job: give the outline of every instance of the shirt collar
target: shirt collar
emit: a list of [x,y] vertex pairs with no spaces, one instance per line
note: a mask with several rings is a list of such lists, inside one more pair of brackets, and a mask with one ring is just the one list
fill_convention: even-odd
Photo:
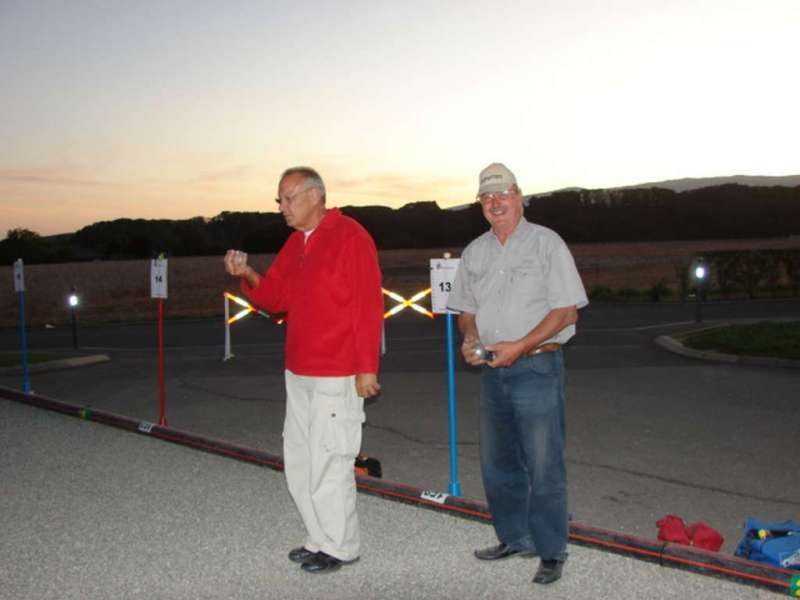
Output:
[[322,219],[309,233],[301,230],[296,230],[292,233],[295,234],[300,238],[307,242],[313,232],[323,229],[330,229],[334,227],[336,223],[342,216],[341,210],[338,208],[330,208],[332,209],[327,209]]
[[[522,235],[521,230],[525,229],[531,224],[527,220],[524,215],[522,215],[516,226],[511,233],[507,239],[507,242],[510,241],[516,237]],[[496,234],[493,229],[490,228],[489,231],[493,237],[494,237],[498,244],[502,245],[499,238]]]
[[339,208],[330,208],[332,209],[327,209],[325,214],[319,224],[317,225],[316,229],[329,229],[334,227],[336,223],[342,216],[342,214]]

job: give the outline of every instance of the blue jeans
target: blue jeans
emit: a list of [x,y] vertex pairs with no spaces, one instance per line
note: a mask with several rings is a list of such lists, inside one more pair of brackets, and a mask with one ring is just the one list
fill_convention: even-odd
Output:
[[480,442],[482,475],[489,507],[498,539],[516,550],[534,550],[545,560],[565,560],[568,529],[566,474],[564,458],[565,424],[563,354],[559,351],[522,357],[509,367],[493,369],[484,365],[481,376],[480,421]]

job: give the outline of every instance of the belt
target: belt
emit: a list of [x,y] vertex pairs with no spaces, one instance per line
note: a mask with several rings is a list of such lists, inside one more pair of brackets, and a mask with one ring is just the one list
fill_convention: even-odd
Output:
[[526,355],[530,356],[535,355],[542,353],[549,352],[553,352],[557,351],[561,349],[561,344],[553,342],[543,344],[527,352]]

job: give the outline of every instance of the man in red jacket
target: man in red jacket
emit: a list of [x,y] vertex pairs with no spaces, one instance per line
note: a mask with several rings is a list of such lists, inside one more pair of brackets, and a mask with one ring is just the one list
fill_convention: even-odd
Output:
[[230,249],[223,260],[228,273],[241,278],[241,288],[254,304],[271,313],[288,313],[285,354],[287,405],[284,427],[284,463],[288,488],[307,529],[305,544],[289,552],[289,560],[300,563],[303,570],[314,573],[330,572],[359,559],[360,539],[356,508],[354,461],[360,450],[364,400],[381,390],[377,378],[383,315],[381,280],[375,243],[363,227],[336,208],[325,209],[325,185],[316,170],[298,166],[282,173],[276,201],[288,225],[295,229],[263,276],[247,264],[247,254]]

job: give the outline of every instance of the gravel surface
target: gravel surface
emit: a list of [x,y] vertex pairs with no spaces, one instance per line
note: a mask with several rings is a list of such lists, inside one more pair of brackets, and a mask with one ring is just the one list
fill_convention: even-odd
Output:
[[302,529],[280,473],[0,399],[0,596],[3,600],[123,599],[378,598],[384,599],[553,598],[574,597],[748,599],[776,597],[775,593],[572,545],[563,580],[545,588],[531,583],[536,560],[516,558],[496,564],[480,563],[470,556],[473,548],[495,542],[490,526],[368,496],[358,497],[363,536],[363,555],[359,562],[331,575],[308,575],[286,559],[286,552],[302,540]]

